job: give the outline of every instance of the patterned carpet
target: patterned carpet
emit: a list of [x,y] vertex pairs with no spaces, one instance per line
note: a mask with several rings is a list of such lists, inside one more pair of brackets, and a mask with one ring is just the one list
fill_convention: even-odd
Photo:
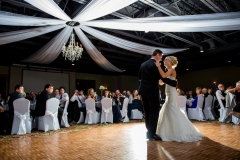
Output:
[[[44,136],[50,135],[58,133],[64,133],[73,132],[85,129],[90,129],[100,127],[110,127],[114,125],[123,125],[128,123],[121,123],[123,122],[119,123],[117,123],[111,124],[112,123],[102,124],[94,124],[90,125],[86,124],[71,124],[71,126],[67,128],[62,128],[59,130],[54,131],[50,131],[44,132],[45,131],[32,130],[32,132],[31,134],[19,135],[0,135],[0,141],[11,140],[21,138],[35,137]],[[232,123],[222,123],[216,120],[212,121],[203,121],[191,120],[193,124],[194,123],[203,123],[207,125],[207,124],[226,125],[235,125]],[[129,123],[139,123],[144,122],[141,120],[131,120]]]

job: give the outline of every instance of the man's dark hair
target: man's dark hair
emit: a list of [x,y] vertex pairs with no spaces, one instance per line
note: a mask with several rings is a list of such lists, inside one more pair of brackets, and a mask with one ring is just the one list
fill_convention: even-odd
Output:
[[45,90],[46,89],[50,87],[55,87],[51,84],[46,84],[45,86]]
[[14,89],[15,91],[21,87],[22,87],[24,86],[19,84],[17,85],[16,85]]
[[62,89],[64,89],[65,92],[65,87],[61,86],[59,89],[59,91]]
[[158,54],[162,54],[163,52],[161,50],[157,49],[153,51],[155,52],[152,53],[152,56],[156,56]]

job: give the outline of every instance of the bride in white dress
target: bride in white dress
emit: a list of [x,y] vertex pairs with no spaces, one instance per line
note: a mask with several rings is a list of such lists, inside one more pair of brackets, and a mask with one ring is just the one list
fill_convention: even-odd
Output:
[[[177,98],[178,95],[175,87],[170,86],[166,84],[165,88],[166,96],[166,100],[160,111],[159,116],[157,129],[156,133],[160,138],[161,136],[162,141],[168,141],[187,142],[192,142],[201,140],[203,136],[200,132],[184,114],[176,104]],[[169,70],[165,73],[162,69],[161,70],[160,63],[156,63],[156,65],[162,77],[165,78],[176,79],[176,72],[174,68],[177,66],[178,62],[176,57],[172,56],[167,56],[164,61],[164,66]],[[160,79],[160,85],[163,85],[163,83]]]

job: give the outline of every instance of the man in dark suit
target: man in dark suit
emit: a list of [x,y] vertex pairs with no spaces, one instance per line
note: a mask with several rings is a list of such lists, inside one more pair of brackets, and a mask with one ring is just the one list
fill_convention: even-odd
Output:
[[35,111],[35,115],[38,116],[43,116],[45,115],[46,107],[46,102],[49,98],[50,100],[50,95],[53,91],[53,88],[54,86],[50,84],[46,84],[44,89],[37,98]]
[[14,91],[11,95],[9,99],[8,105],[9,107],[9,120],[7,132],[10,134],[11,133],[12,125],[13,121],[14,113],[13,101],[19,98],[25,98],[23,97],[24,87],[21,85],[16,85],[14,89]]
[[152,58],[145,62],[141,64],[138,75],[140,80],[139,95],[141,95],[142,100],[145,114],[145,124],[148,131],[147,132],[147,139],[160,140],[161,138],[156,135],[156,131],[159,114],[160,109],[159,92],[159,87],[158,87],[160,78],[164,83],[165,83],[174,87],[176,87],[177,83],[175,80],[173,80],[166,78],[162,78],[155,64],[155,62],[160,63],[160,62],[162,58],[162,51],[158,49],[157,49],[152,53]]

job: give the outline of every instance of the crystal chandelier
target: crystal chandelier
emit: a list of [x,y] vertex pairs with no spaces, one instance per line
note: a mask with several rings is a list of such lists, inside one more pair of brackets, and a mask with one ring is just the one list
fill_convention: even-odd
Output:
[[79,59],[80,58],[81,58],[83,50],[81,43],[79,47],[78,44],[78,42],[75,42],[75,36],[73,32],[72,33],[70,39],[69,45],[66,47],[64,42],[64,44],[62,48],[62,54],[64,58],[65,56],[65,60],[67,59],[73,62],[74,61]]

